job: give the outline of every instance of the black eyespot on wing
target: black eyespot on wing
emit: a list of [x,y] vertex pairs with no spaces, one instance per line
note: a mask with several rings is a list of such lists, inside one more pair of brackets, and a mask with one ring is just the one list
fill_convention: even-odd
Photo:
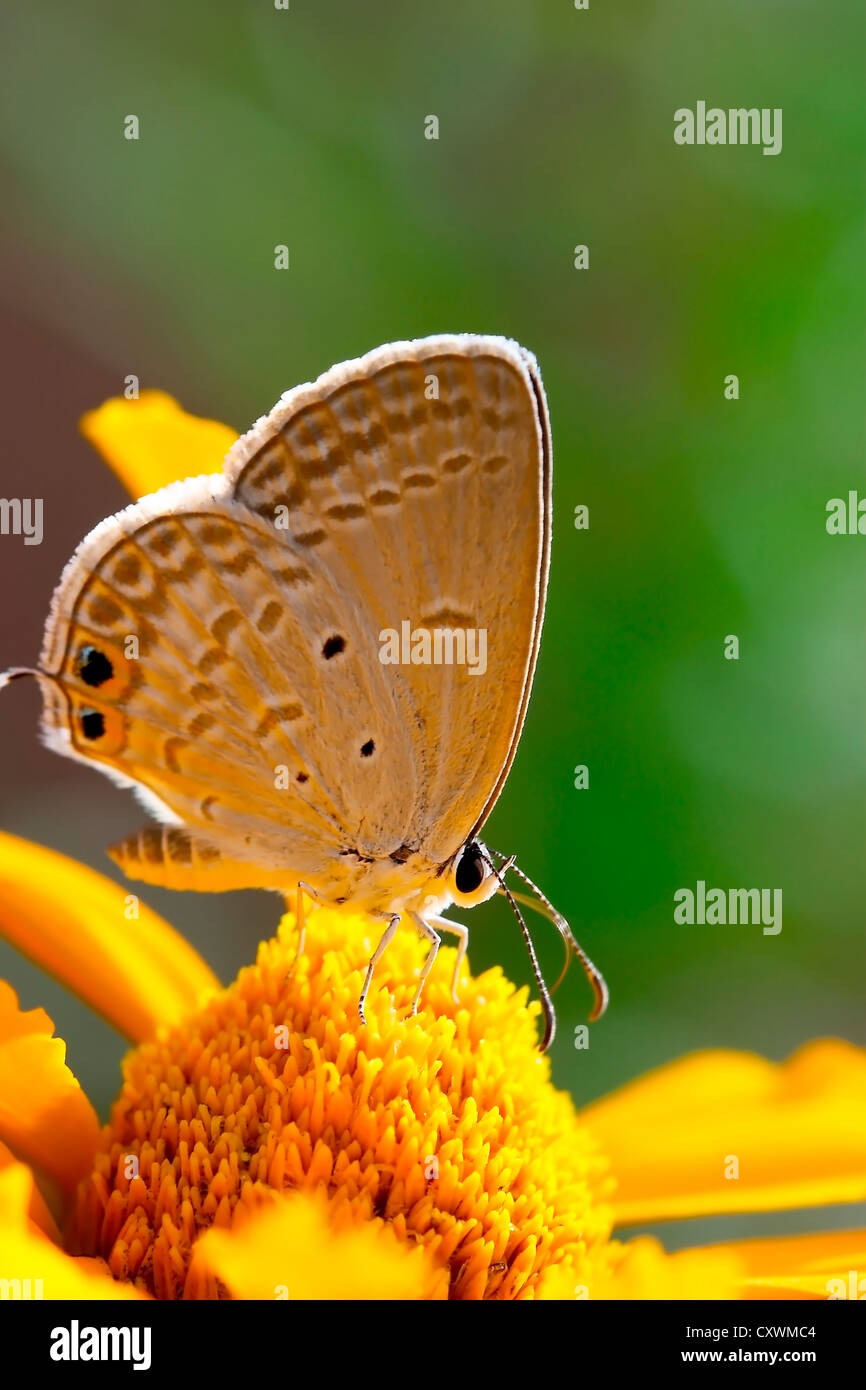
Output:
[[100,651],[96,647],[89,645],[82,648],[78,658],[78,674],[85,683],[93,687],[97,687],[103,684],[113,676],[113,667],[111,661]]
[[362,757],[367,757],[371,756],[375,748],[374,740],[370,737],[361,747],[360,752]]
[[304,783],[308,781],[308,776],[309,775],[302,771],[297,773],[296,778],[297,783]]
[[339,635],[333,635],[324,642],[322,649],[322,654],[326,659],[330,659],[342,652],[345,648],[346,644],[345,638]]
[[466,894],[470,894],[478,889],[484,881],[485,875],[485,864],[479,849],[476,845],[467,845],[463,851],[455,871],[455,884],[459,892]]
[[103,713],[92,709],[81,709],[80,714],[80,725],[83,736],[89,740],[95,740],[101,738],[105,731],[105,725]]

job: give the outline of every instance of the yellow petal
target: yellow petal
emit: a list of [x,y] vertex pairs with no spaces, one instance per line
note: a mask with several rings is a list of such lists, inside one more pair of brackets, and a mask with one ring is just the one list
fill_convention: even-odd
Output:
[[754,1299],[797,1298],[844,1299],[866,1300],[866,1229],[734,1242],[727,1247],[743,1264],[744,1280],[739,1296]]
[[99,1136],[99,1126],[95,1111],[65,1062],[66,1043],[53,1037],[54,1025],[42,1009],[21,1012],[13,988],[0,980],[0,1137],[19,1158],[24,1158],[70,1192],[91,1165]]
[[29,1297],[55,1300],[64,1299],[136,1299],[144,1297],[130,1286],[115,1282],[107,1273],[103,1262],[89,1258],[80,1260],[65,1254],[43,1235],[34,1230],[28,1217],[33,1185],[32,1175],[23,1164],[14,1164],[0,1170],[0,1278],[10,1281],[21,1281],[20,1293],[13,1283],[4,1297]]
[[81,432],[101,453],[134,499],[153,492],[176,480],[221,471],[223,459],[238,437],[236,432],[223,423],[187,414],[171,396],[161,391],[145,389],[137,400],[113,398],[83,416],[80,422]]
[[725,1248],[697,1249],[668,1254],[656,1239],[649,1237],[640,1237],[626,1243],[613,1242],[605,1254],[604,1265],[594,1277],[586,1292],[579,1295],[590,1299],[637,1300],[729,1299],[738,1296],[743,1268],[735,1252]]
[[622,1299],[677,1299],[700,1298],[776,1299],[866,1298],[866,1231],[850,1231],[732,1242],[666,1254],[658,1242],[645,1236],[623,1244],[614,1243],[606,1254],[607,1270],[596,1275],[588,1293],[580,1292],[580,1297]]
[[278,1199],[248,1216],[232,1230],[210,1229],[196,1245],[195,1263],[223,1281],[235,1298],[267,1300],[410,1300],[447,1298],[449,1275],[447,1264],[437,1269],[429,1252],[411,1242],[399,1242],[390,1224],[377,1218],[356,1224],[345,1206],[337,1211],[311,1194],[299,1193]]
[[219,983],[201,957],[170,925],[140,902],[138,918],[127,918],[126,911],[132,895],[99,874],[58,853],[0,831],[0,935],[79,996],[124,1035],[135,1042],[151,1036],[159,1025],[175,1023],[194,1010]]
[[851,1202],[866,1199],[866,1052],[836,1039],[810,1043],[780,1065],[751,1054],[722,1051],[701,1052],[654,1071],[585,1109],[582,1117],[611,1161],[618,1185],[614,1205],[618,1225],[703,1215]]
[[[61,1237],[59,1229],[38,1186],[33,1182],[28,1212],[28,1219],[32,1228],[48,1237],[55,1244],[61,1244]],[[18,1164],[18,1160],[6,1144],[0,1142],[0,1171]]]

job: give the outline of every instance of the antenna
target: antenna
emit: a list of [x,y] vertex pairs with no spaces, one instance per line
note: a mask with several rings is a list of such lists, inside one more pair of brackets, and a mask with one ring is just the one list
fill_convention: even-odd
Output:
[[[572,956],[577,956],[593,991],[594,1005],[589,1017],[590,1022],[597,1021],[605,1012],[609,999],[609,992],[603,976],[577,942],[566,919],[557,911],[537,886],[514,862],[514,856],[508,858],[495,850],[491,850],[503,863],[503,871],[510,867],[535,896],[536,902],[521,894],[516,896],[528,906],[532,907],[551,921],[557,929],[566,947],[566,958],[564,966],[551,992],[555,992],[567,972]],[[497,874],[505,893],[512,901],[512,905],[517,912],[515,896],[506,888],[501,877]]]

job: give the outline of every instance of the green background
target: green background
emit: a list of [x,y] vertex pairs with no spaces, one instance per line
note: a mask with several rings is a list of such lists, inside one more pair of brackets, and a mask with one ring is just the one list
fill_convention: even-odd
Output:
[[[80,413],[121,390],[126,373],[173,392],[188,409],[245,428],[289,386],[385,341],[453,330],[507,334],[536,352],[549,396],[556,459],[553,569],[540,663],[520,753],[487,833],[544,887],[608,977],[613,1005],[584,1052],[571,1043],[590,996],[577,969],[560,991],[554,1079],[585,1102],[651,1066],[696,1048],[732,1045],[780,1059],[809,1038],[831,1034],[866,1043],[863,1006],[866,785],[863,537],[826,534],[826,501],[866,487],[863,420],[864,196],[863,20],[860,5],[812,0],[621,4],[411,3],[196,3],[131,6],[45,0],[4,16],[0,152],[6,171],[3,222],[3,495],[45,497],[45,543],[37,548],[3,536],[0,666],[34,660],[53,583],[81,535],[125,499],[119,486],[75,431]],[[142,822],[132,796],[36,745],[37,692],[21,684],[4,694],[2,824],[114,873],[101,847]],[[145,899],[187,933],[227,980],[275,924],[278,904],[264,893],[200,897],[149,891]],[[116,1088],[122,1039],[11,951],[0,962],[27,1007],[47,1006],[68,1046],[69,1062],[104,1113]],[[673,110],[707,105],[784,108],[783,151],[675,146]],[[701,879],[712,886],[782,888],[783,931],[673,924],[673,892]],[[521,939],[503,902],[471,914],[473,969],[499,961],[517,981],[530,979]],[[729,1220],[726,1234],[827,1224],[838,1213]],[[559,969],[558,941],[540,918],[534,933],[549,974]],[[718,1223],[691,1223],[678,1240],[718,1234]],[[275,244],[290,246],[291,270],[273,269]],[[740,637],[740,661],[723,659],[725,635]],[[139,115],[140,140],[123,139],[124,116]],[[589,244],[590,269],[573,268],[575,244]],[[573,529],[575,505],[589,505],[589,531]],[[589,765],[589,790],[573,788],[574,765]],[[740,400],[723,398],[726,374],[739,375]],[[439,116],[439,141],[423,138],[426,115]]]

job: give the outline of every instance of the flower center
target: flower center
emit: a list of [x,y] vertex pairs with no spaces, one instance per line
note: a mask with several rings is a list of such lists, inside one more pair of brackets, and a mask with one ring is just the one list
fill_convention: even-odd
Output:
[[405,1020],[425,950],[409,929],[400,928],[377,973],[364,1027],[356,1014],[363,969],[375,944],[376,923],[321,907],[308,917],[306,953],[297,961],[292,919],[286,917],[276,938],[259,946],[257,960],[195,1016],[130,1053],[123,1063],[124,1082],[90,1174],[80,1188],[66,1243],[73,1253],[103,1256],[117,1280],[131,1281],[160,1298],[226,1296],[226,1290],[191,1257],[197,1237],[211,1226],[230,1227],[248,1210],[273,1201],[276,1193],[317,1189],[348,1203],[359,1223],[376,1216],[391,1222],[399,1239],[429,1245],[436,1261],[449,1269],[451,1298],[530,1297],[551,1269],[579,1284],[588,1253],[606,1241],[610,1228],[608,1168],[575,1115],[570,1099],[550,1086],[548,1062],[538,1055],[535,1013],[497,968],[461,982],[459,1005],[450,998],[451,951],[442,948],[418,1018]]

